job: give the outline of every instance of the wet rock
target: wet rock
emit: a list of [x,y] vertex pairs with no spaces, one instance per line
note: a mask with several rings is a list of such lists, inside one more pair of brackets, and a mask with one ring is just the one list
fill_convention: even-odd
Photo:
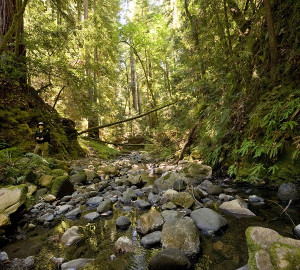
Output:
[[171,200],[174,204],[183,208],[191,208],[194,204],[194,200],[192,196],[189,193],[185,192],[180,192],[173,196]]
[[213,185],[211,181],[207,180],[204,180],[198,187],[203,190],[204,190],[205,192],[208,187],[209,186]]
[[134,208],[130,206],[124,206],[122,209],[123,211],[128,212],[132,210]]
[[99,205],[103,200],[103,197],[97,196],[95,197],[93,197],[89,199],[86,203],[87,205],[91,207],[95,207]]
[[82,235],[79,234],[79,228],[78,226],[74,226],[65,231],[65,232],[61,237],[61,243],[66,246],[70,246],[76,243],[80,240],[82,239]]
[[113,204],[111,200],[107,199],[105,200],[99,204],[99,206],[97,208],[97,212],[101,213],[104,212],[111,210],[112,210]]
[[0,213],[4,214],[9,215],[15,212],[24,204],[26,200],[26,196],[28,189],[29,188],[25,185],[20,185],[16,186],[12,186],[7,188],[1,188],[0,191],[1,196],[0,197]]
[[123,197],[126,198],[130,198],[130,200],[135,200],[137,199],[137,195],[135,191],[131,188],[129,188],[123,193]]
[[85,215],[84,218],[90,221],[94,221],[98,219],[100,216],[101,215],[97,212],[92,212],[90,213]]
[[173,210],[177,208],[177,207],[173,202],[169,202],[167,203],[162,206],[163,211],[164,210]]
[[175,181],[181,179],[186,180],[186,178],[181,174],[174,172],[166,172],[168,173],[164,173],[160,178],[155,180],[154,184],[159,190],[163,190],[172,189]]
[[208,195],[207,192],[206,192],[199,187],[195,188],[193,190],[194,195],[196,199],[196,200],[200,201],[201,199],[206,197]]
[[206,189],[206,192],[210,195],[218,195],[222,193],[223,191],[223,190],[220,186],[212,184],[213,185],[208,185]]
[[151,270],[186,270],[191,269],[191,264],[189,260],[184,254],[183,252],[178,249],[172,248],[168,249],[166,249],[161,251],[152,257],[149,262],[148,269]]
[[62,264],[61,266],[61,270],[79,270],[83,268],[89,263],[95,260],[93,259],[79,258],[81,259],[76,259]]
[[74,219],[78,218],[81,214],[81,210],[80,207],[78,207],[65,214],[65,217],[69,219]]
[[71,176],[70,181],[73,183],[78,185],[79,184],[85,183],[87,180],[87,174],[84,172],[80,172],[78,173],[77,173]]
[[193,256],[199,253],[200,249],[200,243],[198,231],[192,219],[188,217],[181,219],[175,219],[167,221],[163,226],[162,233],[162,244],[163,248],[176,248],[180,250],[187,256]]
[[58,206],[57,209],[56,214],[59,215],[64,214],[68,212],[72,209],[72,206],[70,205],[61,205],[63,206]]
[[167,221],[176,219],[180,218],[180,214],[177,211],[173,210],[166,210],[162,212],[161,213],[161,214],[165,222]]
[[227,225],[227,220],[223,217],[214,211],[208,208],[203,208],[192,211],[191,216],[191,217],[196,225],[204,234],[211,235],[218,231],[223,227]]
[[300,238],[300,224],[299,224],[293,229],[295,230],[293,230],[296,236]]
[[3,228],[4,228],[10,225],[11,223],[9,217],[7,215],[0,213],[0,229]]
[[244,266],[237,269],[235,270],[249,270],[248,265],[248,264]]
[[161,214],[156,210],[154,209],[152,210],[149,211],[149,212],[142,215],[140,217],[137,221],[137,226],[136,228],[138,232],[144,235],[154,231],[159,230],[162,228],[164,221]]
[[39,198],[46,194],[48,191],[48,189],[46,188],[40,188],[42,189],[38,189],[35,194],[35,197]]
[[92,181],[96,178],[99,178],[99,176],[95,171],[91,170],[85,170],[86,176],[87,176],[86,181]]
[[8,260],[9,258],[6,252],[2,251],[4,252],[0,252],[0,262],[2,262]]
[[118,166],[109,165],[106,165],[99,167],[97,172],[101,175],[102,173],[106,175],[117,175],[119,172],[118,168],[116,167]]
[[182,191],[184,191],[186,188],[187,184],[185,180],[183,179],[178,179],[176,180],[175,180],[173,185],[173,189],[179,192]]
[[151,191],[148,196],[148,201],[153,205],[154,205],[160,202],[161,198],[162,197],[158,195],[154,195]]
[[264,204],[264,199],[258,196],[254,195],[250,195],[248,199],[249,202],[255,204]]
[[62,258],[53,257],[49,260],[58,266],[58,269],[60,265],[66,261],[64,260],[66,259]]
[[300,198],[300,194],[298,190],[296,185],[292,183],[285,183],[281,185],[278,190],[277,196],[280,200],[285,201],[293,200],[294,201]]
[[127,253],[133,253],[137,250],[137,246],[136,245],[132,240],[125,236],[121,236],[115,243],[114,246],[115,252],[120,254]]
[[146,248],[151,248],[160,245],[161,241],[161,232],[159,231],[155,231],[143,237],[142,237],[141,241],[141,245]]
[[45,202],[52,202],[56,200],[56,197],[54,195],[50,194],[44,197],[44,199]]
[[130,185],[134,185],[138,187],[142,187],[144,186],[146,182],[144,182],[141,176],[142,175],[128,175],[128,179],[127,179],[130,184]]
[[59,176],[54,179],[53,182],[51,189],[51,193],[59,199],[65,196],[66,195],[71,195],[74,191],[74,187],[70,180],[69,176]]
[[220,205],[220,209],[225,212],[235,215],[240,216],[256,216],[254,213],[249,210],[247,204],[245,203],[241,203],[241,199],[237,199],[227,202],[225,202]]
[[143,210],[148,209],[152,208],[151,207],[151,204],[149,202],[142,200],[137,200],[134,204],[134,205]]
[[47,221],[48,222],[50,222],[54,220],[54,215],[51,213],[47,213],[43,215],[38,218],[38,222],[43,223]]
[[126,230],[130,227],[131,223],[131,222],[127,216],[121,216],[117,218],[116,223],[116,227],[120,229]]
[[297,269],[300,264],[300,240],[296,240],[291,238],[283,237],[273,230],[267,228],[259,227],[250,227],[245,231],[249,255],[248,265],[250,269],[276,269],[280,270],[287,269]]

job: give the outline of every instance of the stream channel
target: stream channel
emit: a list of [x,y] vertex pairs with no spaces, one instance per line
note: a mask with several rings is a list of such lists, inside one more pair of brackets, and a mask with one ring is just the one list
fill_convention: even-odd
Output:
[[[9,243],[0,249],[7,253],[10,260],[14,258],[25,258],[29,256],[35,256],[34,269],[59,269],[59,266],[50,261],[52,257],[63,258],[68,261],[80,258],[91,258],[95,260],[86,265],[84,269],[98,269],[139,270],[146,269],[152,256],[162,250],[162,246],[146,249],[140,244],[141,237],[136,230],[136,222],[140,216],[148,211],[132,207],[131,211],[125,211],[120,201],[115,201],[111,216],[100,216],[94,223],[84,218],[85,214],[95,211],[95,209],[83,204],[81,206],[82,213],[79,219],[68,219],[64,216],[55,219],[48,228],[36,222],[35,227],[30,230],[19,230]],[[236,185],[232,182],[225,183],[224,179],[213,177],[210,181],[223,187],[229,187],[237,190],[232,196],[238,195],[245,200],[251,195],[256,195],[264,198],[265,203],[261,206],[249,204],[249,209],[257,216],[253,217],[237,217],[221,212],[218,208],[218,196],[208,196],[211,200],[208,207],[221,214],[228,222],[228,227],[223,231],[213,236],[200,235],[200,252],[198,256],[191,259],[193,269],[210,270],[234,270],[247,264],[248,258],[248,251],[246,243],[245,230],[250,226],[260,226],[272,229],[286,237],[296,238],[293,232],[294,226],[291,219],[296,225],[300,223],[300,202],[290,205],[286,212],[292,219],[285,214],[281,214],[282,210],[286,205],[279,202],[276,196],[277,190],[263,189],[254,188],[249,186]],[[163,165],[153,162],[148,158],[144,159],[140,152],[132,152],[131,154],[123,155],[112,161],[111,164],[127,161],[138,167],[144,168],[144,173],[152,174],[146,186],[153,185],[155,179],[162,175],[153,173],[155,169]],[[135,254],[130,253],[114,256],[114,243],[122,236],[127,236],[137,244],[138,248]],[[59,239],[65,230],[73,226],[79,226],[84,237],[73,246],[63,246]],[[120,230],[116,228],[116,219],[120,216],[128,216],[132,225],[126,230]],[[77,162],[75,166],[85,168],[99,162],[96,157],[91,157]],[[115,189],[117,185],[109,185],[106,189],[100,192],[98,197]],[[161,206],[158,204],[151,207],[161,211]],[[117,176],[110,176],[109,180],[112,184]],[[2,269],[13,269],[8,265]],[[164,164],[165,168],[168,168],[168,164]],[[140,198],[147,200],[147,196]]]

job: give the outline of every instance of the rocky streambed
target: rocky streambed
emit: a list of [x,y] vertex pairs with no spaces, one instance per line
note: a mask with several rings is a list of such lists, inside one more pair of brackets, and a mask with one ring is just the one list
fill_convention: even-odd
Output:
[[[259,189],[247,186],[237,186],[229,179],[221,179],[213,177],[211,168],[196,161],[192,162],[183,161],[178,165],[155,162],[147,153],[133,152],[112,161],[101,161],[94,156],[74,162],[69,166],[64,164],[57,168],[45,160],[30,174],[34,181],[14,187],[4,187],[0,189],[0,226],[1,230],[0,261],[1,269],[168,269],[246,269],[300,269],[300,227],[299,194],[294,184],[285,184],[277,190]],[[29,155],[18,162],[29,162],[38,156]],[[35,199],[35,203],[26,209],[26,205]]]

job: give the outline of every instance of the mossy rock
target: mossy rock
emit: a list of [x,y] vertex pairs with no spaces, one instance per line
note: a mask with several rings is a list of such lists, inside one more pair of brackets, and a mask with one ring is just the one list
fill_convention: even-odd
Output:
[[186,177],[191,178],[203,179],[207,179],[211,178],[212,174],[212,168],[209,166],[197,163],[192,162],[188,162],[190,163],[185,164],[180,172],[184,174]]
[[179,192],[173,196],[171,200],[175,205],[185,208],[191,208],[194,204],[194,200],[192,196],[189,193],[185,192]]
[[296,269],[300,264],[300,240],[296,240],[291,238],[283,237],[273,230],[267,228],[259,227],[250,227],[245,232],[246,236],[249,256],[248,264],[249,270],[271,269],[278,270],[292,270]]
[[69,174],[64,170],[62,169],[54,169],[53,171],[52,169],[52,174],[56,176],[65,176]]
[[74,191],[74,187],[70,180],[69,176],[59,176],[54,179],[53,182],[51,189],[51,193],[59,199],[66,195],[69,195],[73,193]]

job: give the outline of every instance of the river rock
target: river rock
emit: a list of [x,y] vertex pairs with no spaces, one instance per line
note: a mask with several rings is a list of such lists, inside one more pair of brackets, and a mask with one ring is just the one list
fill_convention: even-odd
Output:
[[79,270],[83,268],[89,263],[95,260],[93,259],[79,258],[81,259],[77,259],[67,262],[63,263],[61,266],[61,270]]
[[51,193],[59,199],[67,195],[71,195],[74,191],[74,187],[70,180],[69,176],[59,176],[54,179],[53,182],[51,189]]
[[298,199],[299,199],[300,195],[299,190],[298,192],[297,187],[295,184],[291,183],[285,183],[281,185],[278,190],[277,196],[280,200],[285,201],[293,200],[294,201]]
[[153,205],[154,205],[160,202],[161,198],[161,196],[153,194],[154,193],[150,192],[147,199],[148,199],[149,202]]
[[175,180],[173,185],[173,189],[179,192],[182,191],[184,191],[186,188],[187,184],[185,180],[183,179],[178,179],[176,180]]
[[91,207],[95,207],[99,205],[103,200],[103,197],[97,196],[95,197],[93,197],[89,199],[86,203],[87,205]]
[[53,221],[54,219],[54,215],[51,213],[47,213],[43,215],[38,218],[38,220],[40,223],[49,222]]
[[141,240],[141,245],[146,248],[151,248],[160,245],[161,241],[161,231],[156,231],[144,236]]
[[195,199],[199,201],[203,198],[204,198],[208,195],[206,191],[203,190],[199,187],[195,188],[194,187],[193,191]]
[[106,165],[99,167],[97,172],[101,175],[101,174],[110,175],[117,175],[119,172],[118,168],[116,167],[118,166],[110,165]]
[[227,220],[219,214],[212,210],[208,208],[202,208],[192,211],[191,216],[191,217],[196,225],[204,234],[211,235],[218,231],[223,227],[227,225]]
[[291,238],[283,237],[273,230],[267,228],[259,227],[250,227],[245,231],[247,243],[248,248],[249,256],[248,264],[249,270],[271,270],[275,269],[279,270],[288,269],[299,269],[300,261],[300,240],[296,240]]
[[86,176],[87,176],[86,179],[88,181],[92,181],[96,178],[99,178],[99,176],[95,171],[91,170],[87,170],[89,169],[85,170]]
[[132,240],[125,236],[121,236],[115,243],[114,246],[115,252],[120,254],[127,253],[133,253],[137,250],[137,246]]
[[130,219],[126,216],[121,216],[117,218],[116,222],[116,226],[117,228],[125,230],[129,228],[131,224],[131,223]]
[[167,221],[176,219],[180,218],[180,214],[177,211],[173,210],[166,210],[162,212],[161,213],[161,214],[165,222]]
[[56,212],[58,215],[64,214],[70,211],[73,207],[70,205],[61,205],[63,206],[58,206]]
[[212,184],[213,185],[208,185],[206,189],[206,192],[210,195],[218,195],[222,193],[223,191],[223,190],[220,186]]
[[163,211],[164,210],[173,210],[177,208],[177,207],[173,202],[169,202],[167,203],[162,206]]
[[143,187],[145,183],[142,178],[141,175],[131,174],[129,176],[128,174],[128,179],[127,179],[130,184],[130,185],[134,185],[138,187]]
[[151,204],[149,202],[142,200],[138,200],[133,204],[142,210],[149,209],[151,208]]
[[74,219],[78,218],[81,214],[81,210],[80,207],[78,207],[65,214],[65,217],[69,219]]
[[165,173],[159,178],[155,180],[154,184],[159,190],[163,190],[172,189],[175,181],[179,179],[186,179],[183,175],[175,172],[168,172],[166,173]]
[[183,165],[183,166],[180,172],[182,173],[188,178],[205,179],[210,179],[212,175],[212,168],[209,166],[193,162],[189,162],[189,163]]
[[299,224],[294,228],[294,232],[296,236],[300,238],[300,224]]
[[0,189],[0,213],[2,213],[9,216],[11,214],[17,211],[19,207],[23,205],[24,204],[26,200],[26,196],[28,189],[29,188],[25,185],[17,185],[19,186],[14,186],[3,188]]
[[149,262],[148,269],[151,270],[186,270],[191,269],[191,264],[189,260],[185,255],[183,252],[178,249],[173,248],[169,248],[161,251],[152,257]]
[[167,221],[163,226],[162,233],[162,244],[163,248],[175,248],[179,249],[187,256],[193,256],[199,253],[200,249],[200,243],[198,231],[192,219],[188,217],[182,219],[172,220]]
[[53,179],[54,177],[51,175],[42,175],[39,180],[39,185],[45,187],[50,187]]
[[137,195],[135,191],[131,188],[128,188],[123,194],[123,198],[130,198],[130,200],[135,200],[137,199]]
[[248,264],[244,266],[237,269],[235,270],[249,270],[248,265]]
[[174,195],[178,193],[179,192],[172,189],[169,189],[165,191],[163,196],[168,199],[171,199]]
[[162,228],[164,221],[162,216],[157,210],[153,209],[149,211],[149,212],[142,215],[140,217],[137,221],[137,226],[136,228],[138,232],[144,235],[154,231],[159,230]]
[[0,262],[2,262],[8,260],[9,258],[6,252],[2,251],[4,252],[0,252]]
[[213,185],[211,181],[207,180],[204,180],[198,187],[203,190],[206,191],[206,190],[209,186]]
[[235,215],[240,216],[256,216],[253,212],[249,210],[246,203],[241,203],[241,199],[237,199],[227,202],[225,202],[220,205],[220,209],[225,212]]
[[98,219],[100,216],[101,215],[97,212],[92,212],[87,214],[83,217],[86,219],[90,221],[94,221]]
[[50,194],[44,197],[44,199],[45,202],[52,202],[56,200],[56,197],[54,195]]
[[248,199],[249,202],[253,203],[257,203],[264,202],[264,199],[256,195],[250,195]]
[[77,242],[81,239],[82,239],[82,235],[79,234],[79,227],[77,226],[73,226],[65,231],[65,232],[61,237],[61,243],[66,246],[70,246]]
[[185,192],[178,192],[177,194],[173,196],[171,200],[174,204],[183,208],[191,208],[194,204],[194,200],[192,196],[189,193]]
[[97,208],[97,212],[102,213],[107,211],[112,210],[113,204],[111,200],[109,199],[104,200],[103,202],[101,202]]
[[84,172],[80,172],[78,173],[77,173],[71,176],[70,181],[73,183],[78,185],[79,184],[85,183],[87,179],[87,174]]

